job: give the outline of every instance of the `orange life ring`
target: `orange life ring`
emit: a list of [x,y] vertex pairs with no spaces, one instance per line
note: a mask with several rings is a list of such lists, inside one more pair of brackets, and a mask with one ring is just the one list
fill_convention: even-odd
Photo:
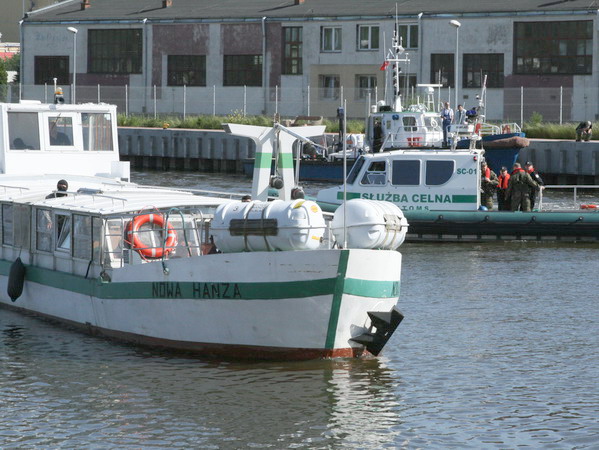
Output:
[[168,222],[167,229],[167,238],[164,247],[150,248],[139,239],[138,232],[141,227],[147,223],[155,224],[164,229],[164,218],[162,214],[156,213],[140,215],[129,222],[126,228],[126,233],[129,245],[144,257],[149,258],[161,258],[167,255],[174,250],[177,245],[177,234],[172,225]]
[[581,204],[581,209],[597,209],[599,206],[595,204]]
[[482,125],[481,123],[477,123],[475,126],[475,134],[481,135],[480,134],[480,132]]

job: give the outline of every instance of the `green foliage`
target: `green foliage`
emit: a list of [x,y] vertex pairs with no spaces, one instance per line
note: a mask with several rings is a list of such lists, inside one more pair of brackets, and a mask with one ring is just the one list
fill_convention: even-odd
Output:
[[6,62],[1,58],[0,59],[0,101],[7,101],[6,97],[7,93],[8,77],[7,71],[5,67],[6,66]]
[[554,123],[531,123],[533,122],[524,124],[523,130],[528,138],[551,139],[557,139],[574,140],[576,136],[575,130],[578,123],[565,123],[561,125]]
[[534,111],[531,115],[529,122],[532,124],[537,124],[535,125],[541,124],[543,120],[543,115],[538,112]]
[[[273,118],[268,116],[243,116],[242,111],[234,111],[226,116],[214,116],[210,115],[188,116],[184,119],[182,117],[170,116],[157,116],[155,120],[153,116],[141,115],[129,115],[119,114],[118,119],[118,125],[125,127],[153,127],[162,128],[164,122],[168,123],[170,128],[205,129],[222,130],[222,123],[234,123],[269,127],[273,125]],[[364,122],[357,120],[347,121],[347,133],[364,133]],[[324,119],[322,124],[326,126],[326,132],[335,133],[339,131],[338,122],[334,120]]]

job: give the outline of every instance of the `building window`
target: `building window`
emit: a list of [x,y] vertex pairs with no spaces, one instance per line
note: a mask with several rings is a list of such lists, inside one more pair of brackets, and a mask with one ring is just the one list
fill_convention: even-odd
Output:
[[340,52],[342,48],[342,36],[340,27],[321,27],[321,52]]
[[431,54],[431,75],[430,77],[431,83],[441,84],[445,87],[454,87],[454,54]]
[[357,47],[358,50],[379,50],[379,26],[362,25],[358,25],[357,40],[358,38]]
[[514,71],[518,74],[592,74],[593,21],[588,21],[534,22],[515,22],[514,27]]
[[224,55],[224,69],[223,86],[262,86],[262,55]]
[[[400,89],[411,89],[416,87],[417,83],[417,77],[415,74],[411,74],[403,75],[400,74],[399,79],[399,85]],[[404,95],[408,96],[408,94],[407,90]]]
[[66,85],[70,84],[69,69],[69,56],[35,56],[34,65],[34,79],[35,84],[39,85],[47,83],[52,85],[54,82],[53,78],[57,78],[57,84],[62,85]]
[[366,99],[370,94],[371,99],[375,99],[376,90],[377,84],[377,77],[373,75],[356,75],[356,87],[357,93],[356,98],[361,99]]
[[206,86],[206,57],[203,55],[168,55],[168,67],[167,84],[170,86]]
[[124,74],[142,72],[142,52],[143,44],[142,39],[143,33],[141,29],[108,29],[104,30],[89,30],[88,35],[88,72],[93,73]]
[[301,75],[303,72],[302,51],[303,33],[302,27],[283,27],[283,47],[284,51],[283,58],[283,64],[282,73],[285,75]]
[[482,83],[485,75],[487,76],[486,86],[490,88],[502,88],[504,85],[504,54],[463,54],[463,83],[462,87],[467,88],[478,88],[482,87]]
[[319,80],[319,84],[321,92],[321,98],[326,99],[335,100],[339,98],[340,92],[340,77],[337,75],[320,75]]
[[398,34],[401,39],[402,47],[409,49],[414,49],[418,48],[418,25],[399,25],[398,30]]

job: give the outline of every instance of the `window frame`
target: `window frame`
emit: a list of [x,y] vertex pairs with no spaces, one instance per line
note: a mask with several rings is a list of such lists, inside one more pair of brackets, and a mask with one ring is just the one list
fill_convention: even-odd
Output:
[[[397,32],[399,37],[401,37],[402,45],[405,49],[418,49],[419,45],[419,24],[399,24]],[[405,33],[402,31],[405,30]]]
[[[242,55],[236,54],[234,55],[223,55],[223,86],[227,86],[231,87],[236,86],[241,87],[245,86],[258,87],[262,87],[263,83],[262,77],[263,63],[262,55]],[[249,59],[253,59],[253,64]]]
[[[376,75],[362,74],[358,74],[355,76],[356,88],[356,99],[367,99],[370,92],[372,94],[371,99],[375,99],[375,95],[378,85],[378,78]],[[366,81],[367,86],[362,86],[362,81]]]
[[283,50],[282,55],[282,75],[303,75],[303,27],[282,27]]
[[[340,97],[340,75],[332,74],[320,74],[319,77],[319,88],[320,93],[319,98],[322,100],[332,100],[337,101]],[[330,86],[327,80],[331,80],[334,86]]]
[[[438,159],[430,159],[425,161],[425,165],[424,184],[426,186],[442,186],[450,182],[456,169],[456,161],[449,159],[442,160]],[[441,163],[451,163],[451,171],[449,177],[440,183],[429,183],[429,164],[434,165]]]
[[[167,55],[167,86],[193,86],[206,87],[206,55]],[[185,77],[187,77],[188,83],[185,82]]]
[[97,74],[141,74],[143,69],[143,28],[119,28],[117,29],[88,29],[88,73]]
[[[487,88],[504,88],[504,53],[464,53],[462,56],[462,88],[481,88],[484,75],[487,75]],[[474,70],[475,66],[479,68],[480,79],[469,84],[469,78],[475,79],[478,72]]]
[[[443,84],[443,88],[450,87],[455,88],[455,53],[431,53],[430,58],[430,66],[431,70],[430,75],[430,82],[436,84]],[[436,77],[439,71],[438,69],[439,65],[445,70],[441,70],[441,79],[438,81]],[[442,65],[448,65],[447,69]]]
[[[356,42],[356,47],[357,51],[378,51],[380,47],[380,25],[362,24],[357,24]],[[362,30],[367,30],[368,30],[367,34],[366,45],[362,47]],[[376,28],[376,38],[373,37],[375,36],[374,32]]]
[[[514,22],[513,31],[513,73],[520,75],[591,75],[593,71],[593,62],[594,28],[592,20],[565,20],[563,21],[544,21]],[[579,54],[581,43],[584,48],[583,54]],[[561,54],[564,50],[566,54]]]
[[[366,169],[360,181],[360,186],[386,186],[388,183],[388,167],[387,160],[383,159],[384,160],[375,160],[371,161],[369,165]],[[371,181],[366,179],[370,176],[376,177]],[[377,168],[376,169],[376,165],[382,165],[384,169]],[[382,183],[374,182],[379,179],[383,181]]]
[[34,84],[36,85],[53,84],[55,77],[58,85],[68,85],[71,83],[70,60],[70,56],[58,55],[35,55],[34,60]]
[[[391,177],[390,181],[392,186],[405,186],[409,187],[420,186],[422,182],[421,175],[422,161],[418,159],[412,160],[396,160],[392,161],[391,168]],[[396,165],[403,163],[415,163],[417,166],[417,170],[408,168],[408,173],[412,173],[412,174],[417,176],[418,183],[396,183],[395,180]]]
[[[340,53],[342,50],[342,28],[337,26],[322,26],[321,29],[320,49],[321,53]],[[329,46],[325,45],[327,38],[328,31],[330,33],[330,48],[326,48]]]

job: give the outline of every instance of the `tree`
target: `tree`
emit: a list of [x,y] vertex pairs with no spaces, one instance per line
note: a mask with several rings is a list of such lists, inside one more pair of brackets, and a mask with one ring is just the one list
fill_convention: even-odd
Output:
[[20,53],[18,53],[13,56],[5,60],[5,67],[7,71],[13,71],[17,72],[17,73],[14,79],[14,83],[18,83],[20,78],[20,61],[21,57]]
[[8,89],[8,76],[6,68],[6,63],[4,59],[0,58],[0,101],[4,102],[8,101],[6,97]]

